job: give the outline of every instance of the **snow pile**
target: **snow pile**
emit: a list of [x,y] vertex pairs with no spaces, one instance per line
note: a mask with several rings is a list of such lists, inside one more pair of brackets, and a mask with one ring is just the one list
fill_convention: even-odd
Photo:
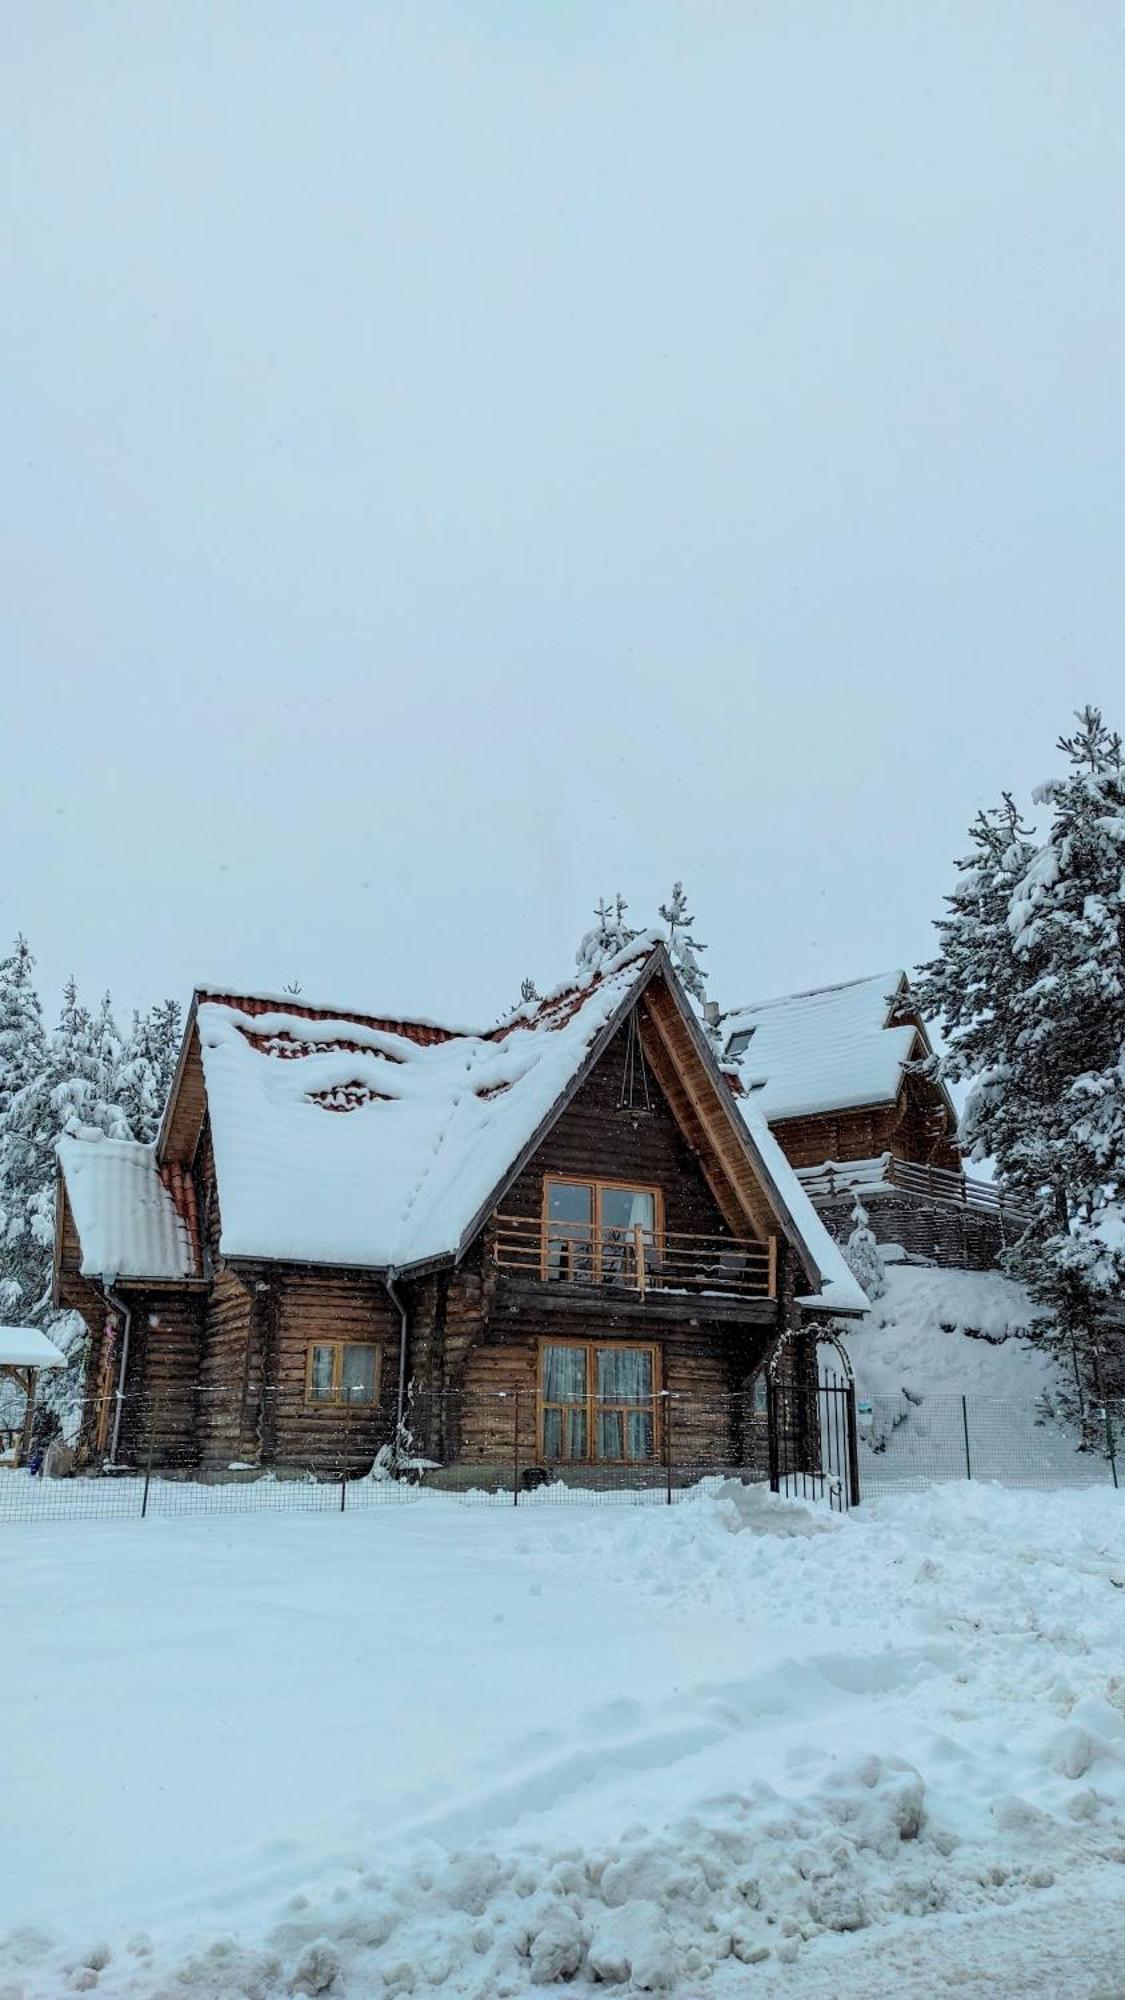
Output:
[[[976,1937],[976,1994],[1033,1990],[997,1976],[1022,1936],[1050,1931],[1066,1972],[1051,1990],[1084,1993],[1123,1942],[1113,1881],[1125,1859],[1125,1575],[1120,1556],[1120,1500],[1111,1492],[1028,1496],[968,1487],[884,1501],[844,1519],[720,1482],[671,1510],[476,1512],[452,1502],[332,1520],[150,1523],[150,1536],[46,1530],[12,1585],[5,1675],[9,1778],[28,1804],[0,1886],[0,1991],[40,2000],[84,1990],[119,2000],[272,2000],[295,1994],[518,2000],[556,1985],[585,2000],[609,1991],[792,1995],[933,1994]],[[56,1787],[88,1708],[91,1665],[115,1691],[98,1758],[58,1814]],[[873,1983],[872,1965],[906,1941],[916,1976]],[[84,1644],[59,1643],[69,1616]]]

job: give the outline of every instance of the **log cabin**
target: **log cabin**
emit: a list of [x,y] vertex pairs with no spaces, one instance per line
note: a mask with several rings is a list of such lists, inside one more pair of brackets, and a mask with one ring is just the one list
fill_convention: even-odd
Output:
[[934,1051],[906,972],[900,970],[735,1008],[724,1016],[724,1068],[734,1093],[758,1109],[834,1235],[846,1238],[857,1193],[879,1242],[900,1244],[907,1253],[957,1267],[990,1268],[1021,1225],[1017,1213],[1006,1209],[994,1183],[967,1175],[958,1141],[957,1111],[942,1081],[918,1068]]
[[803,1367],[825,1318],[860,1316],[868,1303],[752,1100],[736,1101],[660,941],[648,935],[484,1033],[305,1004],[294,997],[196,991],[162,1128],[152,1147],[86,1136],[61,1141],[55,1258],[55,1298],[81,1312],[91,1333],[84,1464],[150,1462],[222,1478],[343,1463],[356,1474],[408,1430],[413,1452],[452,1482],[506,1480],[512,1457],[529,1480],[659,1464],[671,1403],[700,1461],[728,1462],[732,1408],[760,1407],[754,1386],[777,1348]]

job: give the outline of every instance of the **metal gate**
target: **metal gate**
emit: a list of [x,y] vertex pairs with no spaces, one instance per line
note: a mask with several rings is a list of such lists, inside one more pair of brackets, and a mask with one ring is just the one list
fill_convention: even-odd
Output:
[[831,1508],[843,1512],[860,1502],[855,1382],[828,1371],[811,1383],[769,1379],[767,1398],[769,1433],[769,1476],[771,1490],[790,1496],[828,1501]]

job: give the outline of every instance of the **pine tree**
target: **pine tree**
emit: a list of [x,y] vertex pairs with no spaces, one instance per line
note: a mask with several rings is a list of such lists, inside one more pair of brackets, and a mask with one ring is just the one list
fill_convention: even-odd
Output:
[[849,1268],[871,1302],[874,1302],[886,1292],[885,1268],[876,1238],[870,1228],[868,1214],[857,1194],[851,1214],[854,1227],[844,1247],[844,1256]]
[[969,831],[971,849],[955,863],[960,879],[947,901],[950,914],[936,922],[942,952],[922,968],[914,987],[920,1012],[942,1022],[948,1049],[918,1066],[948,1081],[972,1081],[973,1087],[962,1123],[961,1138],[976,1159],[1009,1157],[1020,1107],[1012,1084],[1020,1068],[1020,1053],[1013,1030],[1019,989],[1026,983],[1026,973],[1013,954],[1009,915],[1014,887],[1036,850],[1010,794],[1005,793],[1000,807],[980,812]]
[[7,957],[0,964],[0,1318],[14,1318],[26,1292],[17,1224],[18,1203],[15,1189],[5,1185],[4,1161],[11,1155],[10,1133],[13,1103],[42,1071],[47,1054],[40,999],[33,982],[34,959],[22,934]]
[[1012,897],[1010,916],[1013,955],[1024,977],[1018,1016],[1022,1071],[1032,1096],[1035,1118],[1012,1151],[1011,1177],[1024,1203],[1034,1202],[1035,1227],[1023,1249],[1022,1263],[1035,1293],[1053,1307],[1066,1338],[1087,1352],[1096,1345],[1098,1312],[1125,1288],[1125,772],[1120,735],[1110,732],[1097,708],[1081,710],[1075,734],[1058,740],[1071,768],[1039,788],[1035,796],[1052,814],[1046,839],[1023,870]]
[[73,979],[66,986],[59,1023],[48,1041],[39,1068],[14,1095],[5,1121],[0,1159],[0,1206],[5,1231],[0,1248],[8,1311],[17,1306],[22,1317],[41,1324],[48,1313],[53,1240],[57,1141],[64,1132],[129,1137],[125,1116],[116,1101],[120,1047],[107,994],[95,1017],[79,1004]]
[[691,930],[695,920],[688,911],[687,900],[681,881],[675,881],[669,902],[659,906],[659,914],[667,926],[669,954],[677,968],[684,988],[702,1006],[706,999],[706,989],[698,954],[707,949],[692,936]]
[[149,1144],[155,1139],[170,1089],[181,1037],[181,1009],[173,999],[153,1005],[144,1015],[134,1010],[131,1030],[124,1048],[118,1074],[117,1099],[133,1137]]
[[1035,843],[1007,797],[1000,812],[979,817],[949,917],[938,924],[943,950],[915,987],[919,1005],[941,1018],[950,1048],[929,1066],[949,1079],[975,1079],[961,1128],[976,1157],[994,1156],[1006,1191],[1030,1221],[1005,1261],[1054,1314],[1057,1339],[1093,1373],[1100,1313],[1125,1286],[1125,780],[1121,742],[1096,709],[1086,708],[1073,735],[1058,739],[1070,770],[1038,789],[1034,800],[1051,811],[1045,838]]
[[33,981],[34,959],[25,938],[20,934],[8,956],[0,962],[0,1130],[14,1097],[35,1074],[43,1062],[46,1047],[40,999]]

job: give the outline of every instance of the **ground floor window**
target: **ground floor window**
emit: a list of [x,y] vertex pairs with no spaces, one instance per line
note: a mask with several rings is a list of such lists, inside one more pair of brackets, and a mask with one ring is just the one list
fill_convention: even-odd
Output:
[[310,1403],[360,1405],[373,1403],[377,1399],[378,1379],[378,1347],[373,1344],[328,1341],[311,1344],[308,1350],[306,1380],[306,1401]]
[[543,1344],[540,1363],[540,1409],[542,1456],[549,1462],[588,1461],[644,1462],[657,1456],[658,1352],[652,1345],[587,1342]]

